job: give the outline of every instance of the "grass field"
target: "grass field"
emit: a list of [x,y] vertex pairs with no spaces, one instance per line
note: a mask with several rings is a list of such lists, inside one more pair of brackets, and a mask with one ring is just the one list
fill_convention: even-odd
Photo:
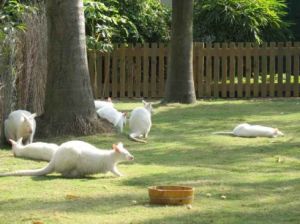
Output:
[[[84,223],[95,224],[115,223],[158,224],[166,223],[175,224],[204,224],[208,223],[221,224],[273,224],[300,223],[300,103],[299,99],[281,99],[275,100],[223,101],[199,101],[193,105],[171,104],[167,106],[156,106],[153,118],[153,124],[147,145],[133,142],[127,140],[128,127],[123,134],[98,135],[78,138],[102,148],[110,148],[112,143],[122,141],[130,152],[135,156],[135,161],[119,164],[119,170],[127,176],[116,179],[112,174],[101,174],[81,179],[65,179],[56,174],[45,177],[0,177],[0,224],[30,223],[34,224],[51,223]],[[148,204],[147,187],[153,185],[163,185],[165,184],[195,186],[195,200],[191,209],[181,206],[156,206]],[[274,126],[283,131],[286,136],[279,138],[246,138],[212,135],[211,132],[230,130],[237,124],[242,122]],[[0,172],[41,167],[47,163],[11,157],[11,152],[6,148],[0,151]],[[117,109],[129,111],[142,103],[138,102],[121,102],[116,104]],[[67,138],[47,139],[46,141],[60,143],[75,138]]]

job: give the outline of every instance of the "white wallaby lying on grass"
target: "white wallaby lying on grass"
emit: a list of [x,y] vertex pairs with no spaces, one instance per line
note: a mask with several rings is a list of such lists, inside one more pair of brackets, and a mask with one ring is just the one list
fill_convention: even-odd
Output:
[[147,102],[143,100],[144,107],[139,107],[134,109],[131,113],[131,115],[129,121],[129,125],[130,131],[129,138],[135,141],[145,143],[147,142],[141,139],[138,139],[142,137],[147,138],[151,128],[152,124],[151,119],[151,115],[153,112],[152,103],[147,103]]
[[117,166],[118,162],[129,160],[131,161],[135,158],[124,148],[122,143],[118,143],[117,145],[113,144],[113,150],[101,150],[88,143],[81,141],[70,141],[60,145],[58,149],[46,167],[40,169],[34,170],[22,170],[14,172],[0,174],[0,176],[41,176],[49,174],[55,172],[62,174],[62,176],[67,177],[75,178],[76,177],[82,177],[93,174],[111,172],[117,176],[122,176],[122,174],[118,171]]
[[34,136],[36,127],[36,122],[34,118],[36,117],[36,113],[32,114],[29,112],[25,110],[17,110],[12,112],[11,112],[6,120],[5,119],[4,128],[5,136],[7,140],[11,139],[15,141],[16,141],[21,138],[23,138],[23,143],[26,144],[32,143],[33,141]]
[[10,142],[12,146],[12,151],[15,157],[20,157],[38,160],[41,160],[50,161],[52,157],[58,148],[59,146],[56,144],[40,142],[36,142],[25,145],[22,145],[22,138],[20,138],[17,142],[11,139],[9,139]]
[[274,137],[283,136],[284,134],[276,128],[274,128],[258,125],[252,125],[245,123],[241,124],[240,124],[235,127],[232,132],[216,132],[213,134],[225,134],[232,135],[240,137]]
[[111,106],[109,107],[113,107],[114,105],[110,97],[105,101],[101,100],[94,100],[94,104],[95,104],[96,111],[104,107]]
[[115,108],[108,106],[109,107],[104,107],[98,110],[97,111],[97,115],[98,113],[99,117],[105,119],[111,123],[116,127],[117,127],[118,131],[123,132],[123,127],[126,125],[127,115],[126,113],[123,113],[116,110]]

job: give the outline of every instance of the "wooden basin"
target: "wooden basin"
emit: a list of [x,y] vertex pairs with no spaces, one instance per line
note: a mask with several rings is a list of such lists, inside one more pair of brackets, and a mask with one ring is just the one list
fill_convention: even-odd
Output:
[[194,196],[194,188],[190,187],[182,186],[150,186],[152,187],[148,187],[148,191],[150,199],[150,203],[152,204],[173,205],[179,205],[192,204]]

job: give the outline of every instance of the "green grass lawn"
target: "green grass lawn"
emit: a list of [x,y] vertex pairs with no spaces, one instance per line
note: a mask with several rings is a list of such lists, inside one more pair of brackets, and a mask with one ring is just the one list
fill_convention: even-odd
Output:
[[[179,224],[191,223],[200,224],[212,223],[217,224],[273,224],[300,223],[300,101],[296,99],[265,100],[201,101],[193,105],[171,104],[167,106],[156,106],[153,118],[153,124],[147,144],[135,143],[127,139],[128,127],[123,134],[98,135],[78,138],[96,145],[100,148],[109,148],[114,143],[122,141],[127,149],[135,156],[135,161],[119,164],[119,170],[127,176],[116,179],[112,174],[101,174],[81,179],[65,179],[55,174],[45,177],[0,177],[0,224],[25,223],[62,223],[66,224],[70,223],[115,223],[160,224],[164,223]],[[147,187],[153,185],[172,185],[195,186],[195,198],[192,209],[188,209],[184,206],[156,206],[148,204]],[[277,127],[285,133],[285,137],[277,138],[246,138],[212,135],[214,131],[232,130],[235,125],[242,122]],[[0,151],[0,172],[43,167],[46,163],[11,157],[11,153],[7,148]],[[138,102],[121,102],[116,104],[117,109],[129,111],[142,103]],[[45,140],[59,143],[76,138],[69,137]],[[68,199],[67,194],[75,198]]]

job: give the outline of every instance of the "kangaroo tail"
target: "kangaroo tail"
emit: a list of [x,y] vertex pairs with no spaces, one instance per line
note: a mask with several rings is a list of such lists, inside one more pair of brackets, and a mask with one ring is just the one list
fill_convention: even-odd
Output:
[[234,135],[233,132],[214,132],[211,134],[220,135],[229,135],[233,136]]
[[129,138],[134,141],[142,143],[148,143],[146,141],[141,139],[137,138],[137,134],[135,133],[131,133],[130,135],[129,133]]
[[13,172],[4,173],[0,173],[0,177],[9,176],[41,176],[46,175],[54,171],[54,162],[50,161],[50,163],[46,166],[44,168],[33,170],[21,170]]

